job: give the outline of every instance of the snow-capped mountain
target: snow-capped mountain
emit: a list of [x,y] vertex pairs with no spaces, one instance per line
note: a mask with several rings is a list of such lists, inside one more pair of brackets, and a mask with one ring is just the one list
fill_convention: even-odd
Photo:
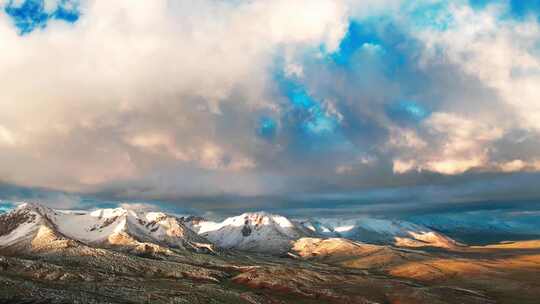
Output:
[[6,214],[0,215],[0,246],[4,251],[21,252],[25,252],[29,250],[38,251],[47,249],[62,248],[68,247],[74,245],[73,241],[65,238],[56,228],[55,224],[48,218],[55,212],[51,210],[37,205],[21,205],[20,207]]
[[282,216],[269,214],[264,212],[248,213],[226,219],[222,222],[208,221],[199,217],[191,217],[186,219],[186,225],[196,232],[208,239],[220,247],[252,251],[272,253],[279,253],[284,252],[291,248],[296,240],[305,237],[332,238],[343,238],[366,243],[407,247],[433,247],[450,248],[460,245],[452,239],[438,232],[424,226],[404,221],[377,219],[364,217],[359,219],[348,220],[330,219],[290,220]]
[[118,247],[146,253],[165,252],[171,248],[188,249],[198,251],[214,251],[213,245],[223,248],[271,254],[283,254],[288,252],[300,238],[342,238],[370,244],[389,245],[404,247],[437,247],[450,248],[460,245],[447,236],[424,226],[403,221],[366,218],[351,220],[323,219],[307,220],[291,220],[283,216],[262,212],[248,213],[228,218],[221,222],[209,221],[199,217],[180,218],[160,212],[147,212],[120,208],[89,211],[65,211],[55,210],[36,204],[23,204],[10,212],[0,216],[0,248],[29,249],[35,250],[49,246],[68,247],[79,243],[96,247]]
[[223,248],[228,248],[249,251],[275,254],[287,252],[292,246],[292,242],[301,238],[314,235],[313,232],[291,221],[285,217],[264,212],[258,212],[254,213],[246,213],[239,216],[231,217],[226,219],[222,222],[217,222],[207,221],[201,218],[189,218],[185,220],[189,227],[215,244]]
[[113,209],[103,209],[90,212],[75,212],[54,210],[37,204],[23,204],[7,214],[0,215],[0,247],[23,246],[35,249],[37,244],[42,240],[45,234],[50,240],[62,240],[98,246],[121,246],[148,251],[159,249],[159,246],[199,250],[212,250],[211,244],[202,237],[192,231],[176,218],[159,212],[144,212],[119,208]]
[[364,218],[348,220],[330,219],[318,219],[299,221],[299,224],[319,235],[329,237],[339,237],[362,242],[374,244],[386,244],[404,247],[435,247],[450,248],[460,245],[452,239],[428,227],[404,221],[394,220],[380,219],[364,217]]

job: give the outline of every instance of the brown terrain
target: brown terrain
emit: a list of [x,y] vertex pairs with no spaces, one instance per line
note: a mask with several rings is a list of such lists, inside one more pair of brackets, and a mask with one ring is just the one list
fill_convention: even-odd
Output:
[[[331,240],[304,240],[302,244],[296,244],[296,250],[301,256],[309,259],[349,268],[369,270],[396,278],[407,279],[434,288],[446,288],[450,286],[465,293],[475,293],[482,297],[486,297],[486,303],[490,300],[496,303],[539,303],[540,295],[540,241],[529,241],[508,243],[486,246],[464,247],[448,250],[439,250],[413,251],[380,246],[359,244],[343,240]],[[452,299],[448,298],[449,303],[454,303]]]
[[120,239],[104,244],[88,244],[68,238],[57,231],[46,216],[41,219],[13,216],[2,218],[4,236],[25,225],[36,224],[8,246],[0,247],[0,303],[165,303],[246,303],[257,304],[276,303],[443,304],[485,304],[496,303],[537,304],[540,298],[540,241],[508,243],[479,247],[459,245],[442,248],[404,248],[366,244],[343,239],[302,238],[294,242],[289,253],[280,257],[218,248],[202,251],[195,246],[169,247],[162,243],[143,242],[127,230],[121,234],[113,234]]
[[174,249],[138,255],[133,252],[89,247],[56,239],[50,234],[43,234],[49,245],[44,247],[40,240],[32,240],[37,246],[23,255],[5,251],[0,263],[0,303],[380,303],[399,304],[480,303],[537,303],[540,296],[540,249],[537,242],[526,242],[480,247],[461,248],[455,251],[443,250],[413,250],[364,244],[341,239],[300,239],[294,246],[291,256],[282,258],[237,252],[220,252],[212,255]]

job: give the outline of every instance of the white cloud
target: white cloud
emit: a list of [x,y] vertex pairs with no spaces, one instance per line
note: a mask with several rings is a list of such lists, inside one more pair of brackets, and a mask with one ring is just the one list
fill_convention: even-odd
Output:
[[416,161],[412,160],[405,160],[397,159],[393,161],[393,169],[394,173],[401,174],[406,173],[413,170],[417,167]]
[[171,1],[167,0],[139,1],[124,0],[106,1],[88,0],[81,3],[82,16],[75,25],[51,20],[47,27],[21,37],[6,14],[0,14],[0,40],[2,44],[0,71],[3,87],[0,93],[0,120],[5,127],[0,128],[0,144],[14,145],[20,136],[27,144],[14,150],[8,158],[17,161],[1,164],[0,177],[12,182],[72,190],[84,190],[89,186],[125,179],[136,179],[148,173],[172,167],[170,157],[204,170],[248,170],[256,166],[250,151],[241,151],[241,147],[222,144],[220,136],[231,136],[215,130],[224,103],[237,103],[236,107],[247,113],[267,106],[269,73],[277,53],[286,48],[289,53],[325,45],[328,50],[335,50],[347,28],[347,9],[343,1],[324,0],[276,1]]
[[147,211],[157,211],[160,209],[155,205],[145,203],[129,202],[119,203],[118,207],[121,208],[128,210]]
[[495,165],[500,171],[505,172],[509,172],[530,171],[540,171],[540,160],[538,160],[524,161],[519,159],[515,159],[515,160],[505,162],[497,163]]
[[9,146],[13,146],[15,145],[17,141],[14,134],[9,130],[3,126],[1,124],[0,127],[0,144],[3,144]]
[[517,159],[519,160],[515,160],[508,162],[503,163],[499,165],[502,172],[514,172],[523,170],[526,166],[526,163],[521,160]]
[[425,31],[418,36],[429,47],[424,59],[430,64],[440,59],[443,50],[443,60],[459,65],[465,73],[478,78],[485,85],[497,91],[501,99],[509,105],[520,117],[519,127],[526,128],[534,128],[540,132],[540,98],[540,60],[537,47],[540,40],[540,25],[533,17],[523,22],[503,17],[505,6],[493,6],[488,10],[478,11],[466,6],[453,6],[454,25],[448,30],[443,32],[437,31]]
[[388,144],[390,148],[410,148],[414,150],[422,149],[426,147],[427,143],[421,138],[419,136],[414,130],[404,128],[392,127],[390,129],[390,134]]
[[[533,21],[519,22],[500,18],[504,6],[497,5],[485,10],[473,10],[462,1],[449,5],[454,22],[447,30],[411,27],[407,7],[416,7],[403,0],[297,0],[213,1],[162,0],[144,1],[122,0],[108,1],[88,0],[81,3],[82,16],[76,24],[56,21],[21,38],[7,15],[0,12],[0,38],[2,42],[0,108],[0,180],[12,183],[77,191],[116,191],[148,198],[167,196],[242,194],[256,195],[285,190],[301,191],[299,185],[316,188],[318,183],[352,188],[367,182],[354,180],[363,174],[380,182],[393,173],[430,171],[453,175],[476,169],[507,172],[540,170],[536,155],[523,156],[496,150],[495,145],[514,130],[526,130],[527,134],[540,134],[540,62],[537,45],[540,40],[540,25]],[[283,59],[285,76],[299,80],[321,105],[322,113],[312,108],[305,116],[325,115],[338,123],[336,138],[311,144],[298,139],[296,122],[276,87],[274,73],[277,59]],[[363,43],[363,52],[377,52],[382,60],[369,61],[364,55],[352,58],[351,68],[333,65],[326,55],[337,50],[352,17],[361,23],[381,14],[385,16],[380,24],[364,28],[384,35],[389,24],[402,27],[378,44]],[[425,105],[430,115],[425,120],[399,123],[384,113],[387,105],[407,97]],[[257,137],[257,120],[263,115],[275,119],[279,139],[265,141]],[[397,72],[388,73],[394,55],[405,59]],[[346,144],[328,154],[325,145]],[[339,181],[330,180],[339,174]]]
[[394,172],[403,173],[412,170],[427,170],[444,174],[460,174],[471,169],[486,166],[490,163],[489,148],[493,142],[499,139],[504,135],[504,131],[497,126],[485,124],[484,122],[465,118],[452,113],[433,113],[423,124],[427,132],[426,136],[432,144],[427,144],[425,140],[417,138],[415,134],[410,131],[404,132],[402,137],[396,139],[397,135],[390,137],[390,146],[397,147],[405,147],[410,149],[411,158],[407,160],[398,159],[394,160]]
[[[435,67],[443,67],[452,73],[450,77],[467,79],[469,87],[446,88],[460,91],[440,94],[448,100],[439,100],[441,109],[422,123],[419,131],[391,127],[387,146],[394,154],[394,172],[401,173],[414,170],[425,170],[454,175],[473,169],[508,172],[536,170],[533,155],[528,155],[527,159],[512,159],[501,150],[508,150],[512,147],[496,146],[497,142],[511,136],[513,130],[526,130],[527,134],[540,134],[540,57],[538,51],[540,40],[540,25],[533,17],[524,21],[505,17],[508,8],[506,4],[489,5],[485,10],[474,9],[464,3],[456,3],[448,7],[452,21],[447,29],[427,27],[411,33],[426,47],[422,51],[419,62],[419,68],[427,73]],[[486,92],[493,92],[492,95],[471,94],[471,88],[480,88]],[[503,157],[497,160],[496,155]]]

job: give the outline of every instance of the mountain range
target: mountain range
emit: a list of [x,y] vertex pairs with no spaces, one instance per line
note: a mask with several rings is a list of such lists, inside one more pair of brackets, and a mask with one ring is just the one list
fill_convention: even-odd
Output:
[[0,217],[0,221],[6,228],[0,235],[0,246],[6,249],[24,250],[42,243],[51,238],[60,238],[66,242],[79,242],[90,246],[107,247],[121,247],[142,252],[170,248],[190,249],[197,251],[212,251],[216,248],[230,249],[279,255],[289,252],[295,242],[303,238],[344,238],[349,240],[381,245],[392,245],[400,247],[432,247],[449,248],[460,246],[458,242],[427,227],[407,222],[367,218],[343,221],[315,220],[291,220],[283,216],[262,212],[248,213],[228,218],[221,222],[209,221],[199,217],[178,217],[160,212],[149,212],[119,208],[90,211],[66,211],[54,210],[38,204],[21,204],[14,210]]
[[540,242],[535,240],[478,246],[471,246],[457,241],[435,229],[408,221],[361,217],[354,219],[293,219],[265,212],[246,213],[219,221],[212,221],[196,216],[182,216],[122,208],[81,211],[54,210],[39,204],[26,203],[0,216],[0,303],[249,303],[253,304],[286,303],[355,303],[426,304],[535,303],[540,296]]
[[221,222],[208,221],[202,218],[189,217],[185,219],[186,226],[190,228],[216,245],[223,248],[272,253],[281,253],[286,252],[292,247],[294,242],[304,237],[327,238],[345,238],[350,240],[383,245],[393,245],[403,247],[437,247],[448,248],[460,245],[459,243],[446,236],[427,227],[407,222],[368,218],[344,221],[323,219],[297,220],[292,220],[285,217],[264,212],[248,213],[228,218]]

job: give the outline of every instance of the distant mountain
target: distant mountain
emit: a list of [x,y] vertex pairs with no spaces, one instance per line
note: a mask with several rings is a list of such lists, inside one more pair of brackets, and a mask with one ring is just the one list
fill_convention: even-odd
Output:
[[219,223],[205,220],[201,218],[188,218],[186,222],[191,229],[220,247],[225,248],[249,251],[275,254],[286,253],[292,247],[292,242],[303,237],[313,236],[314,233],[280,215],[275,215],[264,212],[258,212],[256,213],[247,213],[237,216],[228,218]]
[[349,220],[331,219],[315,219],[300,221],[298,223],[307,229],[318,235],[329,237],[339,237],[367,243],[383,245],[393,245],[403,247],[432,247],[451,248],[459,245],[456,241],[445,235],[425,226],[420,225],[409,222],[396,220],[379,219],[364,217],[362,218]]
[[0,215],[0,247],[17,249],[34,250],[50,245],[53,241],[63,243],[80,243],[100,247],[116,246],[146,252],[150,252],[158,250],[166,251],[168,247],[199,251],[212,250],[212,246],[207,240],[190,230],[177,218],[158,212],[143,212],[119,208],[115,209],[104,209],[88,212],[57,211],[37,204],[23,204],[10,212]]
[[0,247],[3,251],[20,253],[34,251],[51,250],[76,246],[77,242],[67,238],[58,230],[55,222],[50,218],[54,217],[55,211],[38,205],[29,205],[25,204],[6,214],[0,215]]
[[452,239],[427,227],[403,221],[396,221],[368,218],[364,218],[352,220],[326,219],[292,220],[282,216],[262,212],[248,213],[226,219],[222,222],[208,221],[199,217],[193,217],[186,219],[186,225],[199,234],[221,247],[241,250],[272,253],[283,253],[293,246],[294,241],[305,237],[328,238],[342,238],[374,244],[407,247],[432,247],[451,248],[460,245]]
[[496,243],[506,241],[516,241],[536,239],[540,238],[540,217],[540,213],[536,212],[500,210],[495,210],[491,211],[469,212],[434,214],[426,214],[407,217],[406,220],[432,229],[440,232],[456,240],[472,245],[483,245]]
[[0,247],[6,250],[38,250],[52,246],[63,247],[73,246],[80,243],[88,246],[102,248],[115,247],[125,250],[132,250],[142,253],[165,253],[171,249],[185,249],[195,251],[214,251],[214,246],[229,249],[277,255],[288,253],[298,240],[304,238],[341,238],[369,244],[414,248],[424,247],[454,248],[460,244],[443,234],[427,227],[409,222],[367,218],[361,218],[353,220],[327,219],[291,220],[283,216],[262,212],[248,213],[228,218],[221,222],[208,221],[200,217],[186,217],[180,218],[160,212],[147,212],[120,208],[89,211],[63,211],[55,210],[36,204],[23,204],[10,212],[0,215]]

